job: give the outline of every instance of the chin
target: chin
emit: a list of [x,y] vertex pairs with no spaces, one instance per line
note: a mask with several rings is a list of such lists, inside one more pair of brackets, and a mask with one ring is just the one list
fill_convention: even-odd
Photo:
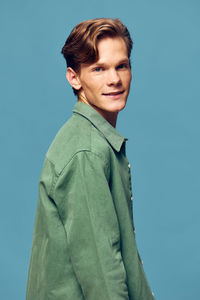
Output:
[[113,112],[117,113],[124,109],[126,105],[126,102],[122,101],[124,102],[122,103],[115,104],[111,110],[111,112]]

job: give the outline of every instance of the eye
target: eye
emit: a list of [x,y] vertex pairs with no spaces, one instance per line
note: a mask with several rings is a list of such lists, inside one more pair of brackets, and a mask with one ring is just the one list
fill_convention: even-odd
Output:
[[128,64],[127,63],[123,63],[119,65],[118,64],[117,69],[124,69],[128,68]]
[[103,68],[101,67],[95,67],[93,70],[93,71],[98,72],[103,71]]

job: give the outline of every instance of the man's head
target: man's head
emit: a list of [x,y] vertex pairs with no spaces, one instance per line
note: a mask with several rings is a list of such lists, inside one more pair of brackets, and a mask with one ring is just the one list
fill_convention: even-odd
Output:
[[[99,18],[85,21],[75,26],[66,41],[63,47],[61,52],[66,60],[67,66],[72,68],[76,73],[80,73],[81,64],[92,64],[98,60],[98,50],[97,45],[100,39],[107,37],[121,37],[124,41],[126,45],[128,58],[130,58],[132,47],[132,40],[129,33],[127,27],[123,25],[119,19]],[[74,89],[74,92],[77,96],[78,91]]]
[[102,18],[85,21],[79,24],[74,28],[67,39],[62,51],[67,63],[67,78],[79,100],[84,102],[92,106],[101,113],[102,110],[110,112],[117,112],[124,108],[129,91],[129,87],[131,79],[130,64],[130,57],[132,46],[132,41],[129,32],[119,19],[110,19]]

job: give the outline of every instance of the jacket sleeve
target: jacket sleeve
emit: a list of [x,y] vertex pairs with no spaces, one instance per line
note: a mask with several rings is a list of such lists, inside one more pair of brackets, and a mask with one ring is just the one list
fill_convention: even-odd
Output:
[[122,300],[129,299],[126,281],[126,273],[122,259],[120,249],[120,232],[115,208],[110,190],[109,181],[109,165],[104,162],[104,160],[97,155],[89,151],[83,151],[76,154],[60,174],[53,191],[53,196],[65,229],[67,242],[70,250],[70,256],[75,274],[83,292],[85,299],[92,300],[114,300]]

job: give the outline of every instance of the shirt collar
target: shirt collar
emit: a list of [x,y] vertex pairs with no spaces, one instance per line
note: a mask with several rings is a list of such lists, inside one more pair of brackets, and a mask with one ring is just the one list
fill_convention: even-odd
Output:
[[114,127],[106,120],[93,108],[90,105],[77,101],[74,108],[73,112],[81,115],[86,118],[102,133],[113,148],[118,152],[120,151],[121,147],[125,140],[127,140],[127,139],[120,135]]

